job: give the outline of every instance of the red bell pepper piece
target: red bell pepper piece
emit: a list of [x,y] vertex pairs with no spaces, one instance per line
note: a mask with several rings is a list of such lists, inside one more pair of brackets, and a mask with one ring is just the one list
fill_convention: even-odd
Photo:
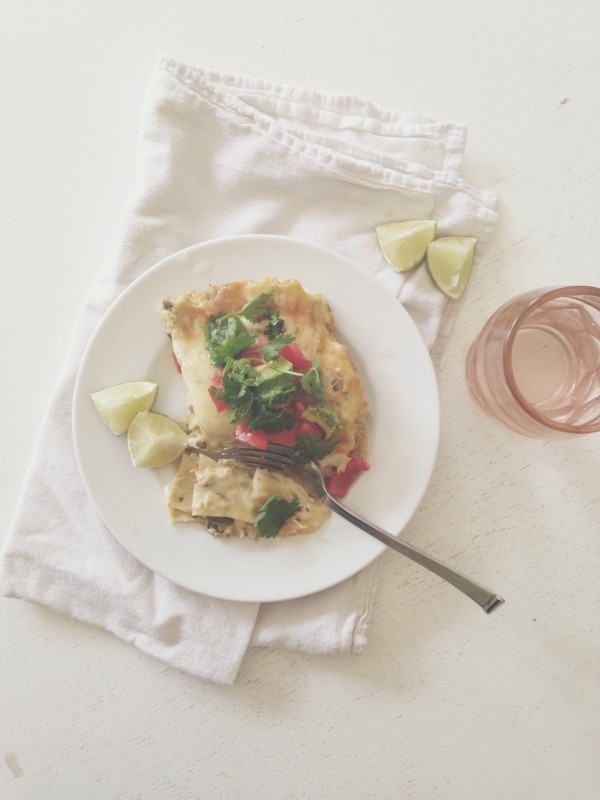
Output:
[[325,438],[325,433],[323,429],[316,423],[310,420],[303,419],[299,422],[297,433],[298,436],[305,435],[313,435],[321,439]]
[[282,346],[280,352],[281,357],[291,362],[294,370],[300,372],[306,372],[312,365],[312,361],[311,361],[305,357],[297,343],[293,343]]
[[214,393],[217,387],[213,386],[209,386],[208,392],[218,412],[224,411],[230,407],[224,402],[226,401],[216,397]]
[[326,481],[326,485],[329,492],[337,497],[341,497],[345,496],[349,489],[360,473],[369,469],[370,465],[366,462],[356,457],[351,458],[344,470],[342,472],[335,470],[332,474]]
[[269,340],[264,334],[260,334],[257,338],[256,344],[250,347],[245,349],[239,353],[238,358],[247,358],[251,359],[251,366],[258,366],[264,363],[264,358],[261,351],[263,347],[267,344]]
[[269,440],[268,435],[263,429],[249,430],[248,425],[244,423],[239,423],[235,429],[235,436],[236,440],[246,443],[258,449],[265,450],[267,449]]
[[221,369],[215,369],[213,372],[212,379],[213,385],[217,388],[222,389],[222,381],[223,373]]
[[222,370],[219,369],[215,369],[212,377],[213,385],[209,386],[208,392],[216,408],[219,412],[229,408],[225,401],[215,396],[214,393],[215,389],[222,389]]
[[251,366],[258,366],[265,362],[262,356],[261,349],[256,346],[252,346],[254,347],[247,348],[240,352],[237,358],[247,358],[251,360]]
[[298,426],[294,425],[292,428],[281,431],[277,433],[267,433],[268,441],[277,444],[285,445],[293,448],[297,443],[298,433]]

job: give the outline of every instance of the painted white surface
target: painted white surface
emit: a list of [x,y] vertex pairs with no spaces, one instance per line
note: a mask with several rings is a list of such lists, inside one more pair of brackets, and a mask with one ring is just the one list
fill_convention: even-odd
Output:
[[409,525],[406,537],[501,591],[508,603],[489,619],[433,576],[387,553],[367,650],[361,657],[327,660],[269,651],[251,651],[233,688],[203,683],[168,668],[106,634],[17,601],[0,600],[3,654],[0,663],[0,797],[10,800],[241,798],[362,798],[417,800],[596,800],[599,791],[600,687],[599,579],[600,563],[599,438],[548,444],[521,438],[491,423],[471,402],[462,373],[467,346],[489,314],[509,296],[535,286],[600,282],[598,213],[600,206],[600,16],[595,2],[462,2],[373,0],[368,4],[223,0],[219,5],[190,2],[7,2],[0,9],[1,174],[2,362],[1,537],[9,525],[42,415],[79,305],[95,272],[112,256],[121,214],[133,184],[136,128],[142,93],[158,51],[217,69],[324,90],[364,95],[377,104],[465,122],[470,129],[464,174],[471,182],[500,194],[500,219],[484,265],[474,275],[438,374],[442,401],[442,437],[438,462],[424,504]]

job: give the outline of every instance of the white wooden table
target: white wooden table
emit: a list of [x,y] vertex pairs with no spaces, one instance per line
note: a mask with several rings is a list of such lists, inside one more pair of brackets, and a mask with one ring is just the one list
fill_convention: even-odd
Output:
[[256,798],[451,800],[596,800],[600,795],[600,436],[550,444],[518,437],[489,421],[471,401],[462,372],[468,344],[493,309],[512,295],[534,286],[600,282],[600,113],[600,13],[595,2],[461,2],[373,0],[368,4],[223,0],[221,4],[156,0],[145,3],[5,0],[0,28],[2,135],[2,439],[0,537],[5,535],[77,310],[92,277],[112,255],[121,212],[133,184],[135,138],[142,93],[158,52],[221,70],[330,91],[364,95],[380,106],[419,111],[440,120],[460,120],[470,127],[464,177],[500,195],[499,223],[484,265],[474,275],[440,368],[442,432],[438,463],[422,506],[406,530],[406,537],[494,587],[506,597],[507,604],[489,618],[436,578],[394,555],[387,553],[367,650],[362,656],[328,660],[263,650],[249,653],[235,686],[223,688],[178,673],[107,634],[18,601],[1,599],[2,653],[0,660],[0,797],[9,800],[154,800]]

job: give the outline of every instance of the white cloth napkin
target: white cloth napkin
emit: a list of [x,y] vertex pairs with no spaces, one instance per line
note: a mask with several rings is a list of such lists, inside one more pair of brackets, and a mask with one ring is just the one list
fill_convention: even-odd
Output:
[[68,353],[42,427],[0,563],[0,593],[44,605],[107,630],[166,663],[203,678],[226,684],[234,681],[248,646],[284,647],[317,654],[360,652],[365,645],[369,612],[377,580],[377,563],[337,586],[303,599],[263,605],[216,600],[182,589],[144,567],[120,546],[101,522],[86,493],[76,465],[71,435],[72,389],[85,344],[110,304],[132,280],[164,257],[190,245],[210,239],[248,233],[280,234],[323,245],[353,260],[385,283],[411,313],[430,348],[447,332],[450,308],[423,268],[401,276],[385,264],[373,229],[381,222],[430,217],[439,221],[438,235],[459,234],[477,237],[479,258],[495,222],[495,197],[465,184],[458,176],[466,135],[463,125],[439,124],[415,114],[380,110],[359,97],[330,95],[197,69],[160,55],[145,97],[139,141],[137,185],[124,221],[118,256],[92,288],[79,317]]

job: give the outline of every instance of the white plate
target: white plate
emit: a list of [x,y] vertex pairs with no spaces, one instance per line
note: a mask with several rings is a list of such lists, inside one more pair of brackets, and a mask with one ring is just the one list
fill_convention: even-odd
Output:
[[172,466],[154,470],[132,467],[127,450],[126,437],[116,438],[101,421],[90,399],[91,392],[122,382],[149,380],[160,383],[155,409],[179,419],[185,407],[186,396],[158,310],[163,298],[216,283],[267,277],[298,278],[306,289],[322,294],[332,306],[338,339],[348,345],[363,380],[370,404],[369,453],[370,470],[363,474],[347,495],[347,506],[394,535],[400,533],[418,506],[429,481],[436,457],[439,429],[438,388],[429,354],[412,319],[386,288],[345,258],[319,247],[283,237],[254,235],[212,241],[188,248],[160,262],[128,287],[108,311],[86,349],[75,388],[73,415],[75,449],[84,481],[104,522],[120,543],[143,564],[179,585],[210,596],[242,601],[275,601],[303,596],[325,589],[360,571],[380,554],[385,547],[335,514],[315,534],[268,540],[214,538],[199,525],[191,523],[168,524],[164,488],[172,474]]

